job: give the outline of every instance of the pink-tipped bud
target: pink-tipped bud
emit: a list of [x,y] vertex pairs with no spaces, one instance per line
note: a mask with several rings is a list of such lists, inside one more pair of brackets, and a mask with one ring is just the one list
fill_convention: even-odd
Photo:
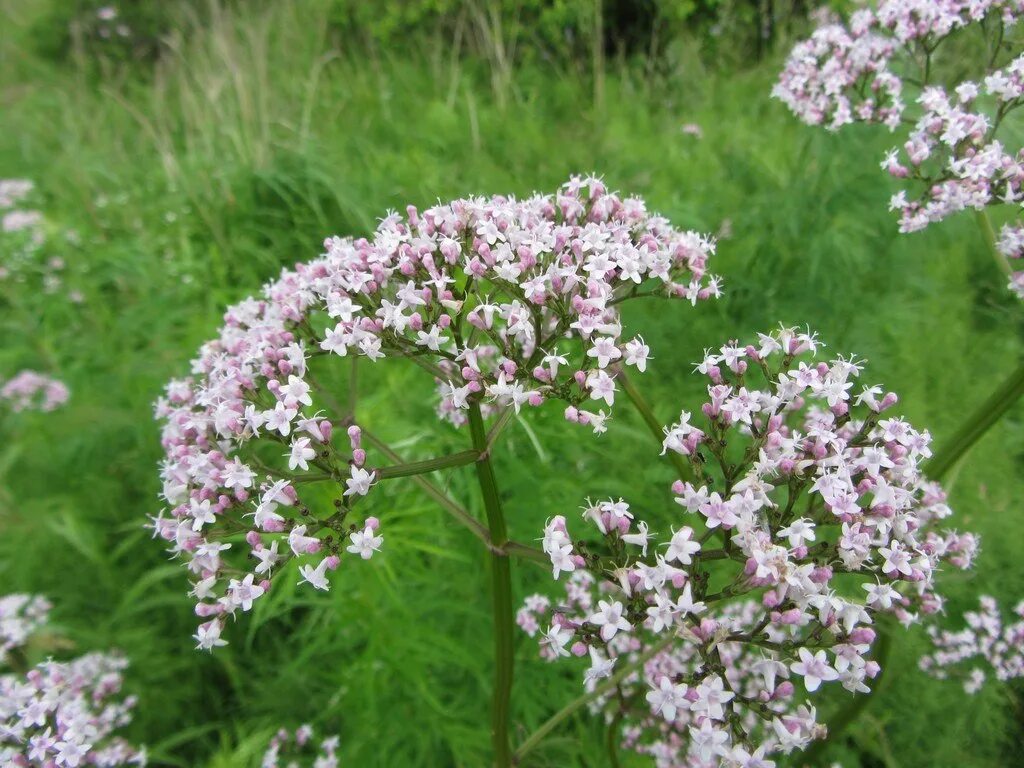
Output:
[[776,688],[772,696],[773,700],[777,700],[791,697],[795,691],[795,687],[793,683],[789,681],[782,681]]
[[802,616],[801,610],[797,608],[793,608],[781,613],[780,618],[780,623],[787,625],[797,625],[800,623]]
[[892,392],[888,392],[880,402],[878,408],[879,413],[897,404],[898,400],[898,396]]
[[853,644],[859,645],[863,644],[872,645],[877,635],[873,629],[866,627],[853,629],[849,636],[849,641]]

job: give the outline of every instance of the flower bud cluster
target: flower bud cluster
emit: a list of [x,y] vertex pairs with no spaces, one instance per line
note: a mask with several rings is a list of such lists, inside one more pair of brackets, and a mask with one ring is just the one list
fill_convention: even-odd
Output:
[[[554,398],[570,404],[567,416],[600,432],[608,413],[583,407],[591,403],[611,407],[617,390],[611,371],[621,363],[645,371],[650,351],[641,338],[624,339],[618,304],[636,297],[684,298],[692,303],[719,295],[718,281],[706,272],[715,244],[707,237],[674,229],[664,218],[650,214],[642,200],[610,194],[598,178],[573,178],[552,195],[463,199],[384,218],[372,239],[328,238],[321,258],[285,271],[256,297],[228,309],[220,335],[202,347],[188,378],[171,382],[155,410],[163,425],[163,493],[171,515],[154,520],[153,530],[184,558],[193,577],[197,614],[204,620],[195,638],[202,649],[224,644],[221,634],[227,617],[248,610],[270,587],[271,575],[288,557],[302,558],[302,582],[327,590],[327,572],[338,567],[342,547],[367,559],[382,544],[376,518],[350,523],[351,508],[384,475],[367,464],[358,426],[348,429],[349,446],[338,447],[338,429],[352,420],[319,384],[318,376],[338,358],[404,357],[426,369],[441,386],[440,415],[461,424],[471,402],[516,410]],[[336,487],[334,509],[310,508],[300,488],[313,482]]]
[[[982,687],[986,678],[985,666],[990,668],[998,680],[1005,681],[1024,677],[1024,601],[1018,603],[1012,611],[1017,620],[1004,621],[996,600],[989,596],[982,596],[979,611],[965,612],[964,617],[966,625],[961,631],[943,630],[933,626],[927,628],[936,650],[921,659],[921,668],[938,678],[945,679],[954,675],[963,675],[963,687],[968,694],[974,694]],[[968,665],[969,669],[964,676],[964,669]]]
[[261,762],[261,768],[298,768],[303,765],[312,768],[336,768],[339,764],[336,754],[340,739],[335,735],[316,742],[313,729],[310,725],[302,725],[292,733],[286,729],[280,729],[271,740]]
[[589,656],[585,680],[590,686],[635,664],[641,667],[600,698],[600,705],[625,722],[625,743],[669,766],[700,766],[714,760],[741,765],[770,765],[769,755],[801,748],[825,733],[797,685],[808,695],[833,682],[855,693],[867,693],[880,668],[868,655],[876,635],[876,617],[887,613],[906,626],[942,607],[934,578],[942,564],[969,568],[978,548],[975,536],[941,528],[951,513],[941,489],[921,474],[931,439],[899,417],[883,415],[897,403],[896,396],[872,385],[854,389],[862,365],[851,358],[816,359],[821,345],[814,335],[784,328],[746,345],[732,342],[705,356],[696,369],[710,380],[699,423],[687,412],[665,430],[664,451],[683,455],[693,476],[672,486],[679,511],[659,519],[670,524],[656,536],[654,516],[641,519],[624,499],[588,502],[582,514],[598,537],[575,539],[562,515],[548,520],[542,542],[556,576],[569,572],[564,603],[533,596],[517,617],[521,628],[540,637],[545,657]]

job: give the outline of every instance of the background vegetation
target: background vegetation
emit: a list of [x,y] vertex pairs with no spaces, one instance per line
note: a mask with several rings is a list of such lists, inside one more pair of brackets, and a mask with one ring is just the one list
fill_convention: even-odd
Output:
[[[656,48],[607,39],[590,2],[497,4],[388,2],[379,16],[348,0],[169,4],[109,48],[85,25],[100,4],[0,0],[0,176],[33,178],[48,230],[48,249],[67,262],[61,290],[37,291],[33,278],[0,286],[0,378],[31,366],[68,381],[73,400],[57,414],[8,415],[0,425],[0,582],[3,591],[39,591],[54,600],[57,628],[81,649],[121,647],[133,661],[128,684],[142,698],[129,736],[149,745],[158,766],[254,766],[273,728],[307,721],[341,734],[344,766],[485,766],[490,630],[482,551],[410,484],[373,498],[386,527],[387,547],[372,563],[346,565],[328,595],[279,590],[230,631],[232,645],[209,656],[192,650],[194,625],[183,572],[144,531],[145,517],[158,511],[158,437],[150,407],[167,378],[184,374],[197,346],[213,334],[225,305],[250,294],[283,267],[315,256],[326,234],[368,234],[386,210],[458,196],[553,189],[571,173],[596,171],[615,189],[641,194],[676,224],[721,234],[715,270],[726,277],[726,296],[714,305],[631,305],[627,320],[649,340],[656,360],[640,382],[665,421],[699,396],[689,371],[703,348],[784,323],[811,324],[835,349],[869,358],[870,377],[902,394],[902,412],[943,440],[1021,355],[1022,322],[969,217],[915,236],[899,236],[885,203],[892,189],[877,164],[890,139],[853,130],[837,137],[803,127],[768,97],[791,26],[797,32],[804,5],[777,3],[795,13],[770,39],[750,30],[741,3],[646,3],[685,14],[655,17],[663,38]],[[1024,730],[1020,690],[992,683],[974,699],[917,671],[924,633],[915,629],[899,639],[888,677],[866,715],[828,755],[846,766],[1003,766],[1018,761]],[[670,514],[670,471],[658,462],[638,419],[623,406],[602,441],[580,441],[554,408],[511,428],[496,460],[514,537],[532,539],[552,513],[572,513],[584,496],[629,493],[631,503]],[[946,577],[954,616],[986,591],[1009,602],[1023,594],[1024,412],[1019,407],[984,439],[949,484],[960,527],[981,531],[984,550],[974,575]],[[433,420],[430,381],[392,361],[365,379],[360,419],[414,458],[465,448],[469,437]],[[545,665],[525,636],[519,648],[513,719],[517,733],[530,730],[578,692],[580,668]],[[601,723],[581,715],[529,759],[536,766],[606,766]],[[549,574],[527,564],[515,569],[517,597],[550,588]],[[472,475],[456,468],[442,480],[467,506],[476,504]],[[157,3],[123,3],[122,20],[152,11]],[[845,694],[835,690],[822,707],[836,707]],[[681,131],[689,123],[701,126],[703,139]]]

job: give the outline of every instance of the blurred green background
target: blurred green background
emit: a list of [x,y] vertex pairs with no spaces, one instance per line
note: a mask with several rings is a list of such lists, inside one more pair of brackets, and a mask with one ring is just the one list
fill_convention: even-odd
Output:
[[[942,440],[1020,359],[1022,319],[969,216],[902,237],[885,205],[894,188],[877,166],[892,137],[856,128],[837,136],[802,126],[768,96],[782,57],[807,24],[808,2],[529,0],[123,2],[0,0],[0,178],[32,178],[48,234],[44,253],[64,259],[60,288],[47,293],[34,276],[0,285],[0,379],[30,366],[67,381],[71,403],[54,414],[5,414],[0,425],[0,591],[42,592],[54,602],[56,627],[81,649],[122,648],[132,661],[126,684],[141,700],[128,736],[149,746],[157,766],[254,766],[274,728],[307,721],[340,735],[345,766],[482,766],[487,764],[490,619],[482,549],[411,485],[392,484],[369,501],[384,522],[388,542],[379,559],[342,568],[329,595],[279,589],[230,630],[231,645],[209,656],[193,650],[194,621],[184,572],[142,526],[158,509],[160,443],[150,407],[167,379],[184,374],[198,345],[213,335],[226,305],[256,291],[283,267],[315,257],[326,234],[367,235],[386,211],[464,195],[550,191],[573,173],[600,173],[612,189],[640,195],[678,226],[721,234],[713,270],[725,277],[725,298],[703,306],[630,305],[626,319],[652,346],[654,361],[639,383],[666,422],[698,400],[700,383],[688,374],[703,349],[783,323],[811,325],[834,350],[868,358],[868,380],[901,393],[903,414]],[[975,698],[917,671],[925,633],[917,628],[898,637],[888,676],[866,714],[827,754],[845,767],[1019,765],[1024,733],[1021,688],[991,683]],[[670,470],[659,462],[637,416],[621,406],[603,439],[580,441],[554,406],[511,426],[496,461],[513,537],[529,541],[552,514],[572,514],[586,495],[623,495],[653,517],[670,515]],[[952,618],[986,592],[1009,602],[1024,593],[1024,428],[1019,405],[979,445],[949,481],[958,526],[981,532],[984,546],[975,573],[945,575]],[[380,365],[365,383],[359,418],[413,459],[464,449],[469,437],[434,420],[431,381],[399,361]],[[525,734],[578,693],[582,667],[539,661],[534,640],[519,637],[513,733]],[[582,713],[528,758],[530,766],[605,766],[603,725]],[[516,598],[552,588],[547,570],[520,563],[514,573]],[[478,512],[473,475],[455,468],[437,478],[461,501]],[[818,698],[825,714],[847,700],[842,690]],[[95,12],[108,4],[119,12],[104,28]]]

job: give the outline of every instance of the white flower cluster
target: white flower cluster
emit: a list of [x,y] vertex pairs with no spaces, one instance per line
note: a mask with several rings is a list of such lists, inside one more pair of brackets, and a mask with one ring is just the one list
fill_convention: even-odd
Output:
[[699,428],[688,412],[665,430],[664,449],[684,456],[694,477],[672,486],[680,510],[658,546],[651,517],[641,521],[621,498],[587,504],[582,515],[600,534],[595,542],[573,538],[562,515],[548,521],[542,542],[556,576],[571,573],[564,605],[534,597],[519,614],[520,627],[540,637],[546,657],[589,656],[588,686],[642,659],[643,667],[602,698],[602,705],[624,720],[626,744],[658,758],[658,766],[703,766],[715,760],[738,765],[772,765],[767,756],[800,748],[823,735],[812,706],[795,696],[797,679],[809,695],[832,681],[855,693],[867,693],[880,668],[868,655],[876,635],[873,625],[878,614],[890,614],[906,626],[942,608],[934,577],[942,563],[969,568],[978,546],[975,536],[939,528],[951,513],[940,488],[923,477],[921,464],[929,455],[929,437],[898,417],[882,418],[897,398],[875,386],[853,390],[862,365],[849,358],[815,361],[820,345],[814,335],[784,328],[745,346],[732,342],[705,356],[696,369],[711,380]]
[[[664,218],[648,213],[642,200],[611,195],[597,178],[573,178],[552,195],[466,199],[384,218],[372,240],[329,238],[321,258],[283,272],[262,294],[228,309],[219,337],[203,346],[192,366],[193,378],[171,382],[155,411],[163,423],[163,492],[172,516],[155,520],[153,529],[187,560],[199,617],[207,619],[196,636],[200,648],[225,644],[221,634],[226,617],[249,609],[269,589],[271,574],[290,556],[304,558],[302,581],[327,590],[327,571],[338,567],[341,546],[366,558],[381,546],[375,517],[357,525],[348,522],[352,507],[383,475],[367,466],[358,427],[348,429],[352,452],[338,450],[332,439],[335,426],[352,420],[323,391],[318,378],[341,358],[405,357],[429,371],[442,388],[441,415],[460,424],[471,402],[516,410],[554,398],[567,402],[569,419],[601,432],[608,413],[583,408],[589,402],[612,406],[617,389],[612,366],[624,363],[644,372],[650,351],[641,338],[624,339],[618,304],[642,296],[685,299],[692,303],[718,295],[718,281],[706,273],[714,243],[696,233],[674,230]],[[307,507],[297,489],[306,482],[344,488],[333,509],[322,512]],[[246,548],[235,541],[244,532]]]
[[[23,672],[0,674],[0,765],[13,768],[77,768],[81,766],[145,766],[147,759],[145,750],[133,747],[113,733],[130,723],[135,697],[115,698],[121,689],[126,660],[114,654],[90,653],[68,662],[47,660]],[[0,665],[11,664],[10,652],[25,645],[30,635],[44,625],[51,605],[41,597],[14,594],[0,597]]]

